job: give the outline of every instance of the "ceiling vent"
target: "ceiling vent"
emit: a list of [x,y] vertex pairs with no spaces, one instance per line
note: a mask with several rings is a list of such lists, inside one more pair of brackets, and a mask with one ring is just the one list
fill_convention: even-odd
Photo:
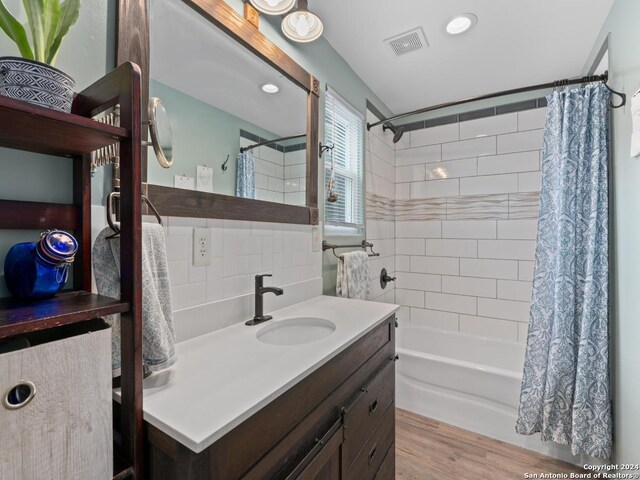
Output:
[[409,31],[384,40],[388,44],[395,55],[400,56],[422,49],[429,46],[423,30],[421,27],[419,27]]

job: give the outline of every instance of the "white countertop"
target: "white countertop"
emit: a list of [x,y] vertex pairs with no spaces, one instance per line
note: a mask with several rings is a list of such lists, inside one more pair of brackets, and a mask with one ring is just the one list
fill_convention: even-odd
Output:
[[[198,454],[294,385],[354,343],[400,308],[395,305],[321,296],[274,312],[266,312],[275,318],[262,325],[249,327],[241,323],[179,343],[177,347],[178,362],[168,370],[155,374],[144,380],[144,419]],[[266,344],[257,340],[256,333],[264,326],[293,317],[319,317],[335,322],[336,330],[329,336],[311,343],[291,346],[279,346]]]

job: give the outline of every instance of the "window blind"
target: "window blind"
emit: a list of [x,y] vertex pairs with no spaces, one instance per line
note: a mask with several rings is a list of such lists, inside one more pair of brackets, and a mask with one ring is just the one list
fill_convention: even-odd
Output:
[[[325,161],[325,224],[336,226],[360,229],[364,228],[364,116],[328,88],[326,93],[325,110],[325,144],[334,146],[333,150],[328,152],[324,157]],[[328,189],[332,171],[332,164],[334,169],[334,190],[338,195],[338,199],[335,203],[327,201]]]

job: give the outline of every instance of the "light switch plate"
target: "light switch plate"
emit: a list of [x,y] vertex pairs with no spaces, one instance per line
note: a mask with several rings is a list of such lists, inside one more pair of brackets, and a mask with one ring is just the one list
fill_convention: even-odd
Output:
[[210,230],[206,228],[194,228],[193,241],[193,266],[207,266],[211,264]]
[[317,252],[321,251],[322,247],[322,237],[320,227],[321,226],[317,225],[312,227],[312,250],[313,252]]

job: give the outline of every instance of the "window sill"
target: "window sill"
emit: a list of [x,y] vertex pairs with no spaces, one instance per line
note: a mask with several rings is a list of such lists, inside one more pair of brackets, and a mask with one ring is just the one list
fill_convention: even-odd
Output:
[[362,236],[364,233],[364,228],[360,227],[351,227],[332,225],[324,224],[324,232],[325,236]]

